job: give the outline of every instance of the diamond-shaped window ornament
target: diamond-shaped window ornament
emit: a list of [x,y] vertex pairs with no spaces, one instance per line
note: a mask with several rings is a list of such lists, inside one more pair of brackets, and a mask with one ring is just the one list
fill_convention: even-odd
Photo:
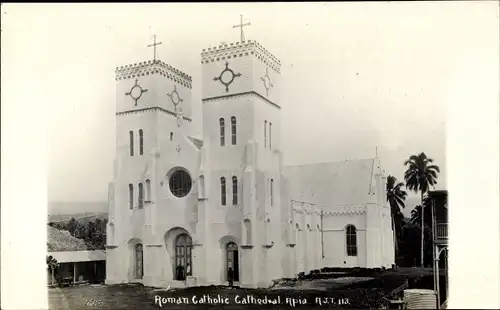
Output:
[[266,96],[268,96],[269,90],[270,88],[274,87],[274,86],[271,81],[268,72],[268,67],[266,67],[266,74],[262,77],[261,78],[262,81],[266,90]]
[[234,73],[234,71],[233,70],[228,68],[228,62],[225,63],[225,68],[221,73],[219,77],[216,77],[212,80],[216,81],[220,81],[226,88],[226,92],[230,91],[229,90],[229,85],[233,82],[236,77],[240,77],[242,73]]
[[167,93],[167,96],[169,96],[175,108],[179,103],[183,102],[183,99],[181,99],[179,94],[176,90],[176,85],[174,85],[174,89],[171,93]]
[[138,83],[138,81],[139,80],[135,79],[135,83],[132,87],[129,92],[125,93],[126,96],[130,96],[135,102],[135,105],[137,105],[138,100],[139,100],[143,93],[148,91],[147,89],[143,89]]

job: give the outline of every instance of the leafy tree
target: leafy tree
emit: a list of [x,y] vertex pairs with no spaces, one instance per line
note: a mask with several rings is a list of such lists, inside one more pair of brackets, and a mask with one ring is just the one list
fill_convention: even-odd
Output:
[[54,271],[59,267],[59,263],[57,261],[53,256],[47,254],[46,259],[47,266],[51,271],[52,280],[51,278],[52,285],[54,281]]
[[70,232],[71,235],[74,236],[75,236],[75,234],[77,226],[77,222],[75,218],[73,216],[67,223],[65,229]]
[[[421,237],[421,230],[420,221],[415,224],[409,219],[405,219],[403,226],[402,233],[400,240],[400,257],[404,258],[401,262],[401,266],[416,266],[421,259],[420,258],[422,254],[419,245]],[[426,245],[425,250],[423,254],[427,261],[432,262],[432,242],[428,242],[432,239],[430,226],[424,229]]]
[[400,234],[402,227],[402,222],[404,218],[403,214],[401,213],[401,209],[405,207],[405,201],[407,194],[403,189],[404,185],[402,182],[398,182],[396,177],[389,175],[387,179],[386,190],[387,201],[388,201],[391,209],[391,213],[393,234],[396,255],[397,257],[398,251],[398,242],[397,235],[401,235]]
[[[429,158],[423,152],[419,154],[410,156],[408,160],[406,160],[404,164],[407,168],[404,176],[407,188],[412,191],[416,192],[420,192],[421,198],[421,205],[423,205],[425,210],[424,200],[424,196],[427,191],[437,183],[438,174],[440,170],[438,166],[433,164],[433,159]],[[423,211],[421,221],[421,266],[424,266],[424,233],[425,226],[424,222],[425,214]]]

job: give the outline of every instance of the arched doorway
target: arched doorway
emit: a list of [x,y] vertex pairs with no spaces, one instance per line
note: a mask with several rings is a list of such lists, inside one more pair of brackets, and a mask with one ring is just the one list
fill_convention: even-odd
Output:
[[143,248],[142,244],[136,244],[135,249],[135,270],[134,275],[135,279],[142,279],[144,274],[143,255]]
[[192,240],[190,236],[184,233],[178,236],[175,241],[175,261],[174,278],[181,281],[185,280],[187,275],[188,276],[192,275]]
[[229,268],[232,268],[233,272],[233,279],[235,282],[239,282],[239,257],[238,246],[233,242],[229,242],[226,246],[226,270],[225,274],[226,276],[226,281],[228,281]]

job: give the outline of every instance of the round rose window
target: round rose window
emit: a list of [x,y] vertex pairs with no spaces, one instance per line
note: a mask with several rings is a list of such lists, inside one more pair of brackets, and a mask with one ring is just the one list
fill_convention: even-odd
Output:
[[177,198],[185,197],[190,191],[192,187],[192,180],[189,174],[184,170],[177,170],[170,176],[169,183],[170,190],[174,196],[179,197]]

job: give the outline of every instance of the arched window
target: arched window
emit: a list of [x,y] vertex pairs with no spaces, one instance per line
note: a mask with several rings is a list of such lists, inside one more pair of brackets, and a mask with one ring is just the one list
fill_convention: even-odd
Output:
[[238,203],[238,183],[237,178],[238,177],[234,176],[232,178],[232,188],[233,196],[232,201],[233,205],[237,205]]
[[135,278],[138,279],[142,279],[143,277],[143,270],[144,272],[143,263],[143,248],[142,244],[137,244],[135,247]]
[[274,182],[272,178],[270,181],[270,205],[273,206],[273,201],[274,199],[273,194],[273,190]]
[[175,243],[175,280],[185,280],[187,275],[188,276],[192,275],[192,240],[190,236],[186,234],[181,234],[176,238]]
[[271,242],[271,234],[272,236],[270,220],[269,217],[266,221],[265,226],[266,242],[266,244],[270,244]]
[[129,134],[129,142],[130,152],[130,156],[134,156],[134,136],[133,131],[130,131]]
[[295,243],[299,243],[300,242],[299,238],[300,228],[298,223],[296,223],[295,226]]
[[199,177],[199,186],[198,190],[199,198],[205,198],[205,184],[204,177],[205,176],[201,175]]
[[356,234],[357,234],[355,226],[349,224],[346,228],[346,245],[347,255],[350,256],[357,256],[357,238]]
[[266,149],[267,145],[267,119],[264,123],[264,146]]
[[143,155],[143,130],[141,130],[143,129],[139,130],[139,149],[140,155]]
[[249,219],[245,219],[244,222],[244,226],[246,234],[245,235],[246,239],[246,243],[247,245],[251,245],[252,243],[252,235],[251,222]]
[[170,141],[174,140],[173,139],[173,132],[170,132]]
[[114,245],[115,243],[115,228],[113,222],[109,223],[108,244],[110,245]]
[[232,141],[232,145],[236,145],[237,136],[236,135],[236,119],[233,115],[233,117],[231,117],[231,129]]
[[130,209],[133,209],[134,201],[134,194],[133,190],[134,192],[133,184],[129,184],[129,205]]
[[221,177],[221,204],[225,206],[226,204],[226,181],[224,177]]
[[139,193],[138,194],[138,208],[142,208],[144,203],[144,193],[143,184],[141,183],[139,183],[138,188]]
[[151,183],[149,179],[147,179],[146,182],[146,200],[147,202],[151,202]]
[[224,119],[222,118],[219,119],[220,127],[220,145],[223,146],[225,145],[225,126]]
[[272,149],[272,124],[270,121],[269,126],[269,148]]

